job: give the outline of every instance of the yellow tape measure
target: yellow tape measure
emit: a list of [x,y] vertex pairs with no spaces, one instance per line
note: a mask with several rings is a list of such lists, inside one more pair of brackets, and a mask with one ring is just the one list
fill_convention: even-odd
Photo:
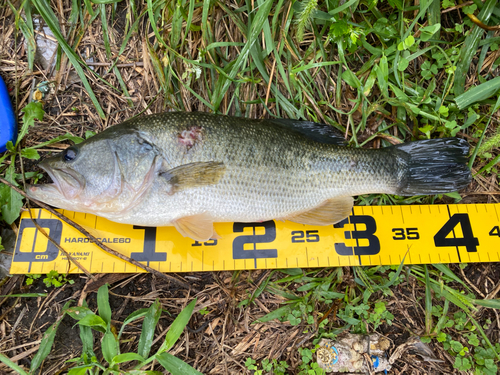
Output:
[[[111,248],[162,272],[180,272],[288,268],[297,268],[367,265],[389,265],[400,264],[404,258],[405,264],[495,262],[500,260],[500,204],[463,204],[459,205],[367,206],[355,206],[350,217],[333,226],[310,226],[289,222],[271,221],[259,223],[215,223],[215,229],[222,238],[202,243],[183,237],[172,227],[155,228],[118,224],[94,215],[65,211],[61,212],[88,230]],[[139,268],[104,252],[75,229],[42,209],[33,209],[32,215],[46,232],[90,272],[125,273],[143,272]],[[26,211],[21,219],[16,247],[11,268],[12,274],[46,273],[53,269],[63,273],[68,271],[68,262],[65,256],[37,230]],[[72,263],[69,267],[69,273],[81,272]]]

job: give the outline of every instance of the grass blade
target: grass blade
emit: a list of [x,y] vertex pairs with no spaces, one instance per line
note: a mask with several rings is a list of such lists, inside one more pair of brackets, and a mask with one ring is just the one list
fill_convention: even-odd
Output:
[[159,363],[167,370],[173,375],[203,375],[202,373],[196,370],[191,366],[183,361],[168,353],[162,353],[155,356]]
[[171,325],[169,330],[166,335],[164,343],[158,352],[167,351],[171,349],[175,344],[179,338],[190,319],[197,300],[195,299],[188,304],[181,312],[176,318]]
[[[83,325],[79,325],[80,334],[79,335],[82,342],[82,353],[86,354],[90,358],[96,354],[93,351],[93,346],[94,340],[91,328],[87,326]],[[82,307],[87,307],[87,304],[85,300],[84,300],[82,304]]]
[[146,315],[149,310],[148,308],[144,308],[135,311],[128,316],[124,321],[118,335],[118,338],[120,338],[126,325],[132,322],[133,321],[138,319]]
[[99,115],[103,120],[106,117],[90,85],[85,75],[85,72],[80,64],[84,64],[73,49],[66,41],[63,36],[59,27],[58,21],[48,2],[41,0],[33,0],[33,3],[49,27],[63,50],[72,64],[81,80],[87,92]]
[[[481,38],[486,31],[476,25],[466,39],[461,49],[455,74],[454,83],[454,93],[458,96],[464,93],[467,74],[471,66],[472,60],[476,53]],[[487,0],[484,4],[482,9],[478,16],[478,17],[483,23],[487,23],[497,3],[497,0]]]
[[137,354],[132,352],[128,353],[119,354],[112,359],[113,363],[120,363],[137,360],[137,361],[142,362],[145,360],[144,358]]
[[[109,34],[108,27],[106,11],[106,6],[104,2],[100,6],[101,20],[103,31],[103,39],[108,59],[112,59],[111,48],[108,35]],[[112,68],[115,75],[119,83],[122,90],[124,96],[128,97],[130,96],[126,85],[119,70],[116,66],[117,59],[115,63]],[[127,101],[129,106],[133,107],[133,102],[129,99]]]
[[9,367],[20,375],[28,375],[30,374],[26,372],[19,366],[14,362],[12,361],[7,357],[1,353],[0,354],[0,362],[4,363],[5,365]]
[[16,294],[4,295],[0,295],[0,297],[38,297],[47,297],[48,294],[46,293],[26,293],[24,294]]
[[258,322],[263,323],[268,322],[275,319],[279,319],[290,313],[290,307],[288,306],[283,306],[279,308],[275,310],[274,310],[260,318],[253,323]]
[[452,271],[450,269],[447,265],[443,264],[433,264],[434,267],[447,276],[456,282],[461,284],[462,285],[470,291],[471,291],[469,287]]
[[[478,152],[482,144],[484,137],[493,117],[491,116],[490,116],[486,125],[475,148],[474,149],[472,154],[469,160],[469,169],[471,169],[473,165]],[[491,113],[495,113],[499,108],[500,110],[500,97],[499,97],[496,102],[496,103],[491,112]]]
[[[427,12],[428,16],[428,20],[429,26],[437,25],[441,23],[441,1],[439,0],[432,0]],[[439,39],[440,37],[440,30],[438,30],[428,39]]]
[[496,94],[500,89],[500,77],[497,77],[486,82],[472,88],[468,90],[464,93],[456,97],[455,100],[459,109],[461,110],[465,109],[474,103],[487,99]]
[[424,265],[425,275],[425,335],[429,335],[431,331],[432,327],[432,298],[430,282],[429,274],[428,270],[427,265]]
[[[37,370],[48,355],[50,353],[58,327],[65,315],[65,313],[63,313],[54,324],[52,324],[44,333],[40,345],[39,349],[35,355],[31,363],[30,370],[33,374]],[[69,305],[70,302],[67,302],[63,309],[64,312]]]
[[473,302],[478,305],[490,308],[499,309],[500,309],[500,299],[486,299],[480,300],[478,299],[474,299]]
[[[4,221],[10,225],[19,217],[21,209],[23,205],[23,197],[18,193],[6,185],[0,183],[0,201],[5,203],[0,208],[1,213]],[[15,156],[11,156],[11,164],[8,168],[5,174],[5,179],[7,180],[16,186],[19,186],[15,180]]]
[[212,98],[212,103],[215,111],[217,111],[222,101],[225,94],[230,86],[231,82],[242,69],[242,67],[245,63],[252,47],[257,40],[262,30],[264,24],[270,12],[273,1],[271,0],[267,0],[262,4],[261,4],[256,14],[253,22],[250,26],[250,31],[247,38],[247,42],[241,51],[239,56],[231,66],[228,73],[229,79],[219,76]]
[[113,333],[109,328],[104,335],[102,339],[101,344],[102,353],[105,359],[108,363],[112,363],[114,358],[119,354],[119,344]]
[[109,327],[111,323],[111,308],[109,304],[109,299],[108,286],[109,285],[105,284],[98,289],[97,298],[98,309],[99,315]]
[[91,316],[95,315],[89,308],[85,306],[75,306],[70,308],[66,310],[66,313],[74,319],[79,321],[86,317],[87,316]]
[[496,165],[496,164],[500,162],[500,154],[498,155],[486,165],[477,172],[477,174],[479,174],[491,168]]
[[138,354],[145,358],[148,358],[151,347],[154,337],[155,330],[159,319],[161,315],[161,307],[160,303],[157,299],[150,307],[147,312],[145,316],[139,341],[138,348]]
[[448,299],[445,299],[443,307],[442,314],[437,323],[434,329],[433,333],[436,335],[440,333],[443,327],[447,320],[447,315],[449,307],[449,303],[450,303]]

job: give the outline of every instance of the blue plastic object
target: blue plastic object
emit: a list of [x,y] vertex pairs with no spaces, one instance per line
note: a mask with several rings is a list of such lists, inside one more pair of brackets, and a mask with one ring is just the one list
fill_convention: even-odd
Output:
[[16,142],[17,136],[17,123],[8,93],[7,88],[2,78],[0,76],[0,153],[5,152],[6,150],[6,145],[8,141]]

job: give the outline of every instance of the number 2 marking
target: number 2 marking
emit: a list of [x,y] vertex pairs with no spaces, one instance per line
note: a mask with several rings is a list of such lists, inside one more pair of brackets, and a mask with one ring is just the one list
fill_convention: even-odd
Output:
[[[233,232],[237,233],[239,232],[243,232],[245,228],[253,228],[253,235],[242,235],[235,238],[232,245],[233,253],[233,259],[254,259],[254,265],[257,269],[257,258],[278,258],[277,249],[257,249],[257,244],[262,243],[270,243],[276,241],[276,226],[274,221],[266,221],[268,222],[256,223],[233,223]],[[260,227],[264,227],[265,231],[264,234],[256,234],[256,228]],[[253,249],[245,250],[244,247],[245,244],[252,244]]]

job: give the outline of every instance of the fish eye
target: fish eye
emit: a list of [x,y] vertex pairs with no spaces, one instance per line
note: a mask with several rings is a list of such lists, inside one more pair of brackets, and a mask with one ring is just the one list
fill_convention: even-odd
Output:
[[62,156],[64,161],[69,162],[73,161],[77,157],[78,151],[75,147],[70,147],[63,151],[63,152]]

